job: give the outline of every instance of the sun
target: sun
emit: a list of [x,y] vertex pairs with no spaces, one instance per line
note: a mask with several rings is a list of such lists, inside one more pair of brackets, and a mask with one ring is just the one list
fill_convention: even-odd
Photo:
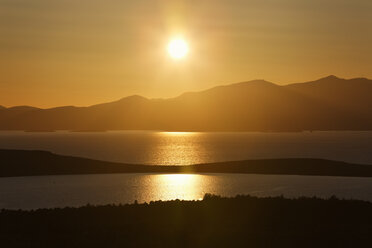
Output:
[[174,38],[176,39],[172,39],[169,43],[167,49],[170,56],[175,59],[181,59],[185,57],[189,51],[189,48],[187,43],[184,39],[178,38]]

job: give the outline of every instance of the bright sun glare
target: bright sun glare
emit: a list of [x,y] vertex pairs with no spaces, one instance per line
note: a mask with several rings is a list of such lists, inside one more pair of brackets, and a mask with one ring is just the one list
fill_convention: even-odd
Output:
[[188,44],[187,44],[185,40],[178,38],[176,39],[174,39],[169,42],[167,49],[170,56],[175,59],[180,59],[184,58],[187,54],[189,50]]

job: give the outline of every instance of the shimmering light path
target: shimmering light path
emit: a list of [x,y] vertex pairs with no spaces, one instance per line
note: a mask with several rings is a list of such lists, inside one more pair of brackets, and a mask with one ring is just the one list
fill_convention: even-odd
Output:
[[362,199],[372,201],[372,180],[368,178],[355,178],[304,176],[247,175],[239,174],[203,174],[197,175],[183,174],[179,175],[169,174],[109,174],[105,175],[50,176],[34,177],[0,178],[0,208],[23,209],[60,207],[71,206],[79,206],[89,204],[133,203],[136,199],[140,202],[146,202],[158,200],[171,200],[175,199],[194,200],[199,200],[207,193],[217,194],[225,196],[234,196],[238,194],[249,194],[259,196],[274,196],[283,195],[287,197],[310,196],[329,197],[333,195],[344,198]]
[[65,132],[41,133],[11,132],[0,132],[0,148],[13,149],[35,149],[51,151],[63,155],[71,155],[116,162],[163,165],[182,165],[223,161],[269,158],[289,158],[294,157],[309,158],[321,158],[360,163],[372,164],[372,132],[309,132],[287,133],[261,133],[257,132],[241,133],[173,132],[125,131],[87,133]]

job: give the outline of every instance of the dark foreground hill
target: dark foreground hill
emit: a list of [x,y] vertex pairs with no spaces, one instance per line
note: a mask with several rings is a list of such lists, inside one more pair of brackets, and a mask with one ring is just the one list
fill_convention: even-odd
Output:
[[205,91],[185,93],[178,97],[169,99],[148,99],[138,96],[127,97],[115,102],[95,105],[88,107],[77,107],[69,106],[46,109],[42,109],[24,106],[9,108],[0,108],[0,130],[27,130],[32,131],[73,130],[77,131],[90,130],[158,130],[181,131],[290,131],[313,130],[372,130],[372,80],[364,78],[347,79],[341,79],[334,76],[330,76],[315,81],[281,86],[262,80],[258,80],[217,87]]
[[124,173],[240,173],[263,174],[309,175],[338,176],[372,177],[372,166],[368,165],[352,164],[343,162],[320,159],[273,159],[253,160],[224,162],[205,164],[199,164],[187,166],[163,166],[143,165],[125,164],[109,162],[76,157],[56,155],[50,152],[42,151],[10,150],[0,150],[0,177],[25,176],[50,175],[85,174]]
[[292,200],[279,197],[271,198],[259,198],[248,196],[238,196],[234,198],[223,198],[207,194],[203,201],[184,201],[152,202],[148,204],[136,204],[120,206],[108,206],[55,209],[47,209],[32,211],[21,211],[3,210],[0,214],[0,238],[2,247],[12,248],[17,247],[39,248],[50,247],[88,248],[101,247],[191,247],[196,248],[203,247],[303,247],[369,247],[372,242],[372,204],[367,202],[335,199],[324,200],[313,198],[301,198]]

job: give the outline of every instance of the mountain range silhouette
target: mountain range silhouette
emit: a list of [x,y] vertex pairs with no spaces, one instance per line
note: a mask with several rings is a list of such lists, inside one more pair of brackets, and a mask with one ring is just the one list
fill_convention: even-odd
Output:
[[257,80],[216,87],[203,91],[185,93],[175,98],[163,99],[149,99],[136,95],[123,98],[117,101],[85,107],[66,106],[47,109],[43,109],[27,106],[19,106],[7,108],[0,106],[0,130],[7,130],[52,131],[57,130],[90,131],[117,130],[156,130],[179,131],[293,131],[316,130],[372,130],[372,80],[364,78],[342,79],[335,76],[329,76],[315,81],[285,85],[279,85],[263,80]]

